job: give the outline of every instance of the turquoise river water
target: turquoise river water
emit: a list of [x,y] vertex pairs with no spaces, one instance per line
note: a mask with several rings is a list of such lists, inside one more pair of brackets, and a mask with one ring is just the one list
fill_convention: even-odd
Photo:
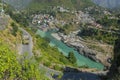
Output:
[[72,48],[68,46],[64,43],[63,42],[56,39],[50,34],[54,32],[50,31],[45,32],[40,30],[37,30],[36,34],[40,35],[41,37],[45,37],[50,39],[50,45],[52,46],[56,46],[60,52],[62,52],[64,56],[68,56],[69,52],[73,52],[77,60],[77,64],[78,66],[82,66],[86,65],[90,68],[95,68],[99,70],[103,70],[104,69],[104,65],[103,65],[100,63],[93,61],[86,57],[82,55],[73,48]]

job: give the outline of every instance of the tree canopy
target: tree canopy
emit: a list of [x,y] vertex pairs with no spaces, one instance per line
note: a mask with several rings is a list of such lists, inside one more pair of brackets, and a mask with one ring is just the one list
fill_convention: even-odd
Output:
[[73,52],[70,52],[68,56],[69,61],[72,63],[76,63],[77,59],[76,61],[76,57],[75,57]]
[[39,66],[36,61],[33,60],[35,59],[30,59],[24,58],[24,56],[18,58],[14,52],[9,49],[9,46],[3,45],[1,42],[0,47],[0,80],[2,79],[3,80],[47,80],[49,79],[45,77],[43,72],[41,71],[43,70],[40,70]]

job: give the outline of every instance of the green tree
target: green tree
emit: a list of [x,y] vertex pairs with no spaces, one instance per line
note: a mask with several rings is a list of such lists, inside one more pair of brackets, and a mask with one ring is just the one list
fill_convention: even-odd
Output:
[[29,59],[27,55],[26,54],[27,57],[24,56],[20,57],[17,59],[16,54],[9,49],[9,46],[5,45],[2,44],[4,43],[0,43],[0,80],[48,80],[47,76],[46,78],[43,71],[41,70],[43,69],[40,69],[38,64],[33,58],[31,59],[30,57]]
[[7,47],[9,46],[1,45],[0,43],[0,79],[7,80],[12,80],[20,76],[21,69],[20,65],[17,60],[15,54]]
[[[116,63],[117,68],[120,68],[120,37],[115,41],[114,50],[114,63]],[[118,72],[120,73],[120,69]]]
[[11,23],[12,28],[13,30],[12,31],[12,35],[16,36],[17,35],[18,27],[15,23]]
[[76,61],[76,57],[75,57],[73,52],[70,52],[68,56],[69,61],[72,63],[76,63],[77,59]]
[[24,53],[20,58],[19,56],[19,62],[22,68],[21,70],[21,74],[20,79],[23,80],[48,80],[47,76],[46,78],[44,74],[45,74],[39,67],[39,65],[35,59],[33,58],[35,57],[30,58],[28,53]]
[[114,59],[112,63],[111,67],[109,71],[108,78],[110,80],[120,80],[120,37],[115,41],[114,48]]

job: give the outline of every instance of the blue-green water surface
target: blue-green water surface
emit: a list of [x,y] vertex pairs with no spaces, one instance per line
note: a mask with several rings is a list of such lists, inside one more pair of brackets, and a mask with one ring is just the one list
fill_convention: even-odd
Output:
[[51,35],[52,31],[48,31],[46,32],[39,30],[37,30],[36,34],[40,35],[41,37],[45,37],[50,39],[50,45],[52,46],[56,46],[57,47],[59,51],[63,53],[63,55],[68,56],[69,52],[74,52],[74,54],[77,60],[77,64],[78,66],[82,66],[86,65],[91,68],[95,68],[99,70],[103,70],[104,66],[100,63],[93,61],[86,57],[80,54],[79,55],[79,51],[78,53],[75,49],[68,46],[64,43],[63,42],[56,39]]

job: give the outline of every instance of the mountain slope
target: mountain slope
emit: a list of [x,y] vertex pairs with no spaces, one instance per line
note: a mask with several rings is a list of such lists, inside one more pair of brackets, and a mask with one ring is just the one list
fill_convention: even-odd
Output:
[[42,7],[42,9],[50,6],[61,6],[66,7],[72,9],[77,8],[75,9],[80,9],[86,7],[94,5],[92,4],[94,3],[90,0],[5,0],[3,1],[9,4],[15,8],[18,9],[22,9],[29,5],[30,9],[32,6],[32,10],[33,8],[37,8],[41,9]]
[[16,9],[22,9],[26,7],[32,0],[4,0],[4,2],[9,4]]
[[119,8],[120,6],[120,1],[118,0],[93,0],[93,2],[103,7],[110,8],[110,9],[115,8]]

